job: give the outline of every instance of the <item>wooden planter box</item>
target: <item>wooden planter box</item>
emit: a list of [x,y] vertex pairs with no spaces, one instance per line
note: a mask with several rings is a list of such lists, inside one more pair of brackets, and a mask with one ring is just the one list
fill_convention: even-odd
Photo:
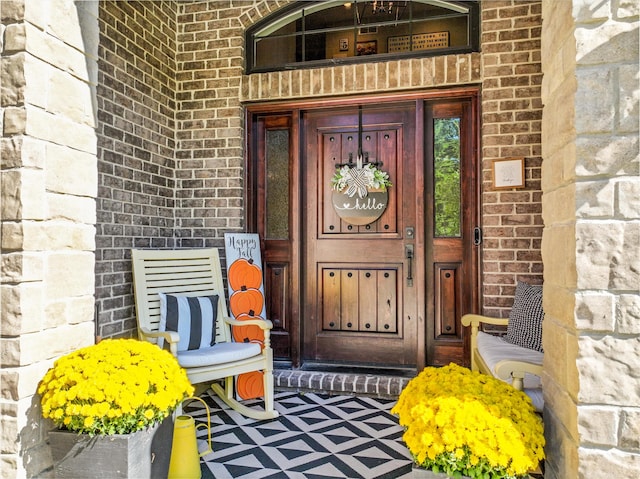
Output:
[[151,428],[130,434],[90,437],[86,435],[63,430],[50,430],[49,437],[56,478],[99,478],[118,479],[135,478],[137,479],[167,477],[171,452],[173,432],[173,420],[171,416],[161,423]]

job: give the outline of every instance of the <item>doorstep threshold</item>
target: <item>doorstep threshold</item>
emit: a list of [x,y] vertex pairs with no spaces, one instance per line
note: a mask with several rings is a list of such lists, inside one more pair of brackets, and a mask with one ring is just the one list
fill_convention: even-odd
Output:
[[299,369],[283,368],[274,368],[274,389],[284,391],[311,392],[333,395],[358,395],[391,399],[397,399],[400,393],[413,376],[406,370],[402,371],[402,375],[393,374],[400,371],[393,369],[380,368],[376,369],[344,366],[320,367],[316,363],[311,367],[307,366]]

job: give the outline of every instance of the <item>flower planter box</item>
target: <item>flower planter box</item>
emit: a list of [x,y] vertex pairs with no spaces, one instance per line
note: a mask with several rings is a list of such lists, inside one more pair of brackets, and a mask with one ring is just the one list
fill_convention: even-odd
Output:
[[[412,479],[448,479],[452,476],[449,476],[445,473],[436,473],[430,470],[428,470],[419,467],[414,464],[412,470]],[[527,477],[531,479],[535,479],[536,476],[527,475]],[[471,479],[467,476],[461,476],[462,479]],[[541,472],[536,471],[536,475]]]
[[129,434],[91,437],[87,434],[83,434],[62,430],[52,430],[49,434],[49,438],[54,465],[55,478],[106,478],[111,479],[124,478],[134,478],[138,479],[167,477],[171,454],[173,430],[173,420],[170,416],[162,422],[150,428]]
[[[430,470],[418,467],[414,465],[412,471],[412,479],[447,479],[451,477],[444,473],[436,473]],[[467,476],[462,476],[462,479],[471,479]]]

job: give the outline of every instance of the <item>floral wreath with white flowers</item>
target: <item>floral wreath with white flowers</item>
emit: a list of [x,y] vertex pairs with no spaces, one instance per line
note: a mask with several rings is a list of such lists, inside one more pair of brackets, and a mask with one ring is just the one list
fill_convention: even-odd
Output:
[[352,197],[357,194],[361,198],[368,196],[368,189],[380,189],[384,191],[393,184],[389,180],[389,174],[381,170],[373,163],[368,163],[363,166],[361,157],[358,157],[356,165],[351,164],[347,164],[338,169],[331,180],[331,186],[333,190],[341,192],[346,188],[344,192],[347,196]]

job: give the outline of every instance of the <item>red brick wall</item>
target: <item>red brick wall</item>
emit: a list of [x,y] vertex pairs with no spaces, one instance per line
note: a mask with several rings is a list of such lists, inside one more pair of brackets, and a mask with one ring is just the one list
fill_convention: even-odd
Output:
[[[482,35],[481,40],[483,71],[482,94],[482,112],[483,230],[484,236],[482,268],[483,312],[492,316],[508,316],[517,280],[538,284],[542,283],[542,261],[540,252],[542,235],[541,198],[541,120],[542,116],[541,87],[542,79],[540,55],[541,15],[541,2],[537,0],[527,1],[482,1]],[[492,184],[492,160],[511,157],[525,157],[525,189],[494,191]]]

